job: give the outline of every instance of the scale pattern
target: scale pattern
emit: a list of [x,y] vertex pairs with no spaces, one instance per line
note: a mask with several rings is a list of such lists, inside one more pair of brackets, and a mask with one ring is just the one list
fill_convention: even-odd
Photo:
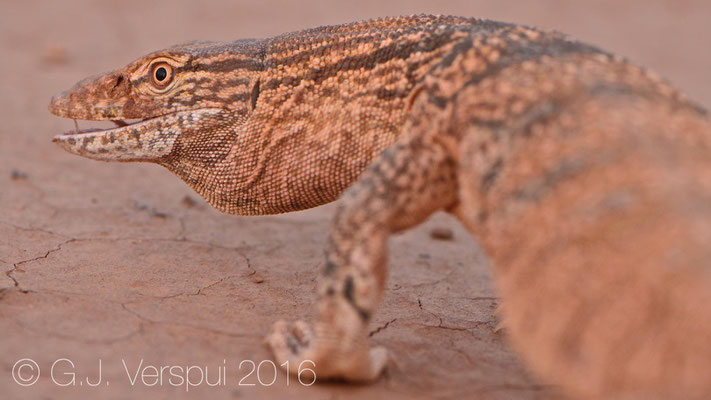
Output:
[[[91,120],[137,118],[140,122],[107,130],[76,131],[55,137],[56,142],[71,153],[102,160],[155,162],[168,168],[224,213],[260,215],[302,210],[341,198],[333,224],[313,323],[277,321],[267,341],[278,363],[313,360],[317,377],[367,381],[377,378],[388,362],[388,351],[368,345],[368,323],[381,298],[386,277],[387,237],[418,224],[438,209],[453,213],[482,243],[495,265],[496,285],[502,299],[501,319],[512,345],[536,375],[579,398],[708,398],[711,394],[711,197],[711,126],[706,113],[663,80],[624,59],[556,33],[510,24],[458,17],[421,15],[390,18],[312,29],[260,40],[190,43],[155,52],[111,73],[88,79],[52,99],[49,110],[58,116]],[[169,68],[169,84],[158,84],[154,72],[159,64]]]

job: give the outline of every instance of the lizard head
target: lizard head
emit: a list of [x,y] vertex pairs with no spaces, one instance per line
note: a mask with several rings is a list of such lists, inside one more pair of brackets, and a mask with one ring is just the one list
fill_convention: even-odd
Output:
[[172,153],[178,136],[203,131],[219,132],[221,126],[235,126],[245,119],[254,103],[258,88],[257,72],[262,68],[252,41],[231,42],[229,47],[213,42],[195,42],[152,53],[112,72],[82,80],[66,91],[53,97],[49,106],[50,112],[61,117],[94,121],[111,119],[117,126],[111,129],[78,129],[56,136],[53,140],[69,152],[90,158],[109,161],[159,161]]

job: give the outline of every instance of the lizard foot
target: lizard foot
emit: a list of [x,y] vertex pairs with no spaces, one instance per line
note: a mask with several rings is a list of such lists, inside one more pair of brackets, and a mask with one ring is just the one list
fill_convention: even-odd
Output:
[[324,334],[317,335],[305,321],[296,321],[291,323],[281,320],[274,324],[272,331],[264,340],[274,355],[275,363],[283,368],[287,368],[287,372],[298,376],[302,382],[312,382],[318,379],[344,379],[350,381],[368,382],[377,379],[383,371],[389,359],[388,351],[383,347],[368,348],[365,337],[353,340],[346,335],[332,334],[326,335],[327,329],[315,329]]

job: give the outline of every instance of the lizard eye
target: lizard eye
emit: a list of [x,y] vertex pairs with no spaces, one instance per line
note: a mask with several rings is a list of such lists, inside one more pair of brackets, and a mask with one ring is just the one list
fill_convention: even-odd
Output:
[[170,64],[163,62],[158,62],[152,66],[152,81],[155,87],[159,89],[164,89],[172,82],[173,78],[173,70]]

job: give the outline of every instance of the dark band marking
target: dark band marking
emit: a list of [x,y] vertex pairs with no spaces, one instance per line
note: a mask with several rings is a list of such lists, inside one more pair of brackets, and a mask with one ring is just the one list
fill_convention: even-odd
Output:
[[482,178],[481,185],[481,190],[485,191],[489,189],[493,184],[498,176],[503,166],[503,160],[500,156],[487,171]]
[[469,79],[462,87],[462,89],[468,86],[477,84],[487,78],[495,75],[507,68],[511,66],[520,64],[526,61],[537,61],[546,56],[553,58],[560,58],[561,56],[575,54],[597,54],[610,55],[595,47],[582,43],[569,41],[562,38],[557,39],[548,39],[536,42],[532,41],[526,42],[514,40],[507,41],[506,45],[502,46],[499,50],[503,52],[501,58],[487,67],[482,73],[476,74]]
[[[312,80],[317,84],[329,78],[346,71],[362,69],[371,70],[394,60],[406,60],[413,54],[417,52],[427,53],[435,50],[451,41],[451,32],[444,32],[433,37],[426,37],[419,41],[398,42],[379,48],[372,52],[364,54],[345,57],[318,70],[308,70],[303,76],[278,78],[272,79],[265,84],[264,89],[273,89],[283,85],[288,86],[297,86],[304,79]],[[298,60],[303,63],[309,60],[309,52],[305,52],[299,55]],[[286,65],[291,61],[287,60]]]
[[549,193],[560,183],[565,180],[568,180],[582,172],[590,166],[590,161],[582,157],[572,158],[562,159],[558,164],[544,172],[540,178],[536,179],[511,194],[513,198],[520,201],[525,201],[536,202]]
[[240,69],[252,72],[255,71],[261,71],[265,69],[264,64],[261,60],[249,58],[232,58],[227,60],[216,61],[209,64],[198,64],[193,67],[193,71],[220,72],[226,72],[238,70]]
[[353,307],[359,314],[362,320],[367,322],[370,318],[370,312],[364,309],[357,305],[354,296],[354,292],[355,286],[354,281],[352,276],[347,276],[344,283],[344,288],[343,290],[344,296]]
[[335,270],[337,265],[332,261],[328,260],[326,264],[324,270],[324,275],[326,275],[327,276],[332,274]]
[[253,111],[256,107],[257,102],[260,94],[260,81],[261,80],[257,79],[252,89],[251,94],[251,108]]

